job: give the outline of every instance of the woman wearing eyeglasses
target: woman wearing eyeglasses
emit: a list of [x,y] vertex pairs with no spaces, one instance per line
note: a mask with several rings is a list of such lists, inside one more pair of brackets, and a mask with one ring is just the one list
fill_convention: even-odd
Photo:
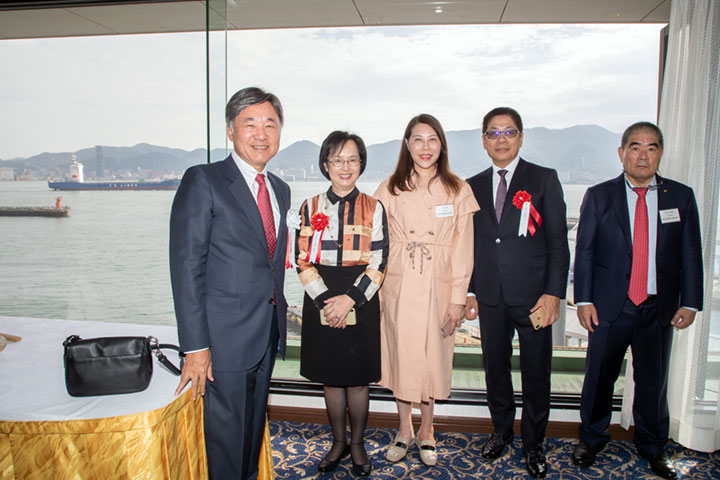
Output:
[[[372,469],[363,441],[369,406],[369,384],[380,379],[380,312],[377,291],[383,279],[388,252],[387,222],[382,203],[356,189],[356,182],[366,166],[366,147],[359,136],[336,130],[326,138],[321,147],[319,159],[320,172],[332,182],[328,190],[305,201],[301,206],[297,239],[297,260],[299,276],[305,291],[302,319],[301,374],[310,380],[324,384],[324,394],[328,417],[333,433],[333,445],[318,466],[320,473],[336,469],[340,460],[351,454],[354,472],[359,476],[368,476]],[[351,436],[349,445],[346,436],[346,411],[350,416]]]
[[[434,435],[433,416],[435,400],[447,398],[450,394],[455,329],[460,326],[464,316],[464,306],[473,263],[473,213],[479,209],[470,187],[450,170],[446,137],[439,121],[431,115],[421,114],[411,119],[407,126],[394,173],[380,185],[374,196],[382,202],[387,210],[390,242],[387,275],[381,291],[383,317],[381,323],[382,385],[393,391],[399,415],[399,429],[395,439],[386,452],[386,459],[392,462],[400,461],[414,442],[418,444],[421,461],[430,467],[437,463]],[[411,420],[412,404],[418,405],[421,413],[421,425],[415,437]]]

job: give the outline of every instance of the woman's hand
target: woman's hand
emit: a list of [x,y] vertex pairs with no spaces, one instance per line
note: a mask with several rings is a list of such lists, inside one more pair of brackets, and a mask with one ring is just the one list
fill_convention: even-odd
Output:
[[460,327],[464,319],[465,313],[465,305],[459,304],[454,304],[450,303],[446,309],[442,324],[445,328],[443,333],[447,336],[449,336],[453,334],[456,328]]
[[346,294],[342,294],[325,300],[325,306],[323,309],[327,320],[330,327],[344,329],[346,326],[346,316],[355,304],[354,300]]

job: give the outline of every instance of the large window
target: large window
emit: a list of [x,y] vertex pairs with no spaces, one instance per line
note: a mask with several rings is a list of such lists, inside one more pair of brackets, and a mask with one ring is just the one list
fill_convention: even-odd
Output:
[[[515,107],[523,116],[526,130],[522,157],[557,169],[564,186],[569,218],[577,218],[586,185],[613,177],[621,171],[616,152],[621,130],[636,120],[656,119],[659,25],[519,25],[297,29],[226,31],[221,18],[210,19],[210,33],[166,34],[0,41],[0,58],[10,74],[5,76],[0,159],[0,205],[50,206],[58,195],[71,209],[70,218],[0,218],[0,315],[174,324],[167,260],[168,220],[173,191],[113,191],[53,192],[46,180],[67,176],[73,157],[84,166],[86,181],[145,179],[155,181],[180,175],[187,166],[227,155],[223,114],[225,100],[239,88],[256,84],[279,95],[287,117],[280,152],[269,166],[291,184],[294,206],[330,186],[317,172],[318,145],[331,130],[345,129],[361,135],[369,147],[368,167],[358,186],[370,194],[394,168],[405,123],[416,113],[429,112],[441,121],[449,136],[451,167],[464,178],[487,168],[491,162],[481,147],[480,132],[483,113],[500,104]],[[572,349],[585,344],[571,304],[556,339],[558,357],[583,358]],[[293,312],[299,313],[303,292],[294,272],[287,272],[286,291]],[[457,340],[463,347],[479,344],[477,323],[467,323]],[[577,392],[582,376],[576,372],[552,387]],[[297,368],[282,367],[277,375],[300,377]],[[459,354],[477,355],[477,349],[458,348]],[[299,335],[298,323],[290,321],[290,335]]]

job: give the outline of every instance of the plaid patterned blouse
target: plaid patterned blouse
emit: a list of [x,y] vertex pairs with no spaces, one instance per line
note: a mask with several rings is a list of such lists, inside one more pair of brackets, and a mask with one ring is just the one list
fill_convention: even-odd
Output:
[[356,308],[362,306],[375,294],[383,280],[389,249],[387,219],[382,203],[356,188],[345,197],[338,197],[331,189],[304,202],[300,208],[301,225],[297,235],[296,247],[299,278],[306,292],[320,310],[324,307],[324,300],[331,297],[325,284],[314,265],[316,259],[310,259],[310,253],[315,253],[312,248],[314,228],[311,224],[314,214],[323,213],[327,216],[328,224],[323,231],[322,240],[317,247],[320,257],[319,264],[330,266],[347,266],[368,265],[346,293],[355,301]]

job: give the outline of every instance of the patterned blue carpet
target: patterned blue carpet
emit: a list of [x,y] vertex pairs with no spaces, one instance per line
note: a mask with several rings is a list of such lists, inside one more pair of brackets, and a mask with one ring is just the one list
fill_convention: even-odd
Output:
[[[436,432],[436,437],[439,461],[437,466],[430,468],[421,463],[417,447],[410,448],[407,458],[395,465],[384,459],[385,448],[394,439],[395,431],[382,428],[369,428],[366,433],[366,448],[373,464],[371,478],[392,480],[399,479],[429,479],[436,480],[489,478],[494,479],[521,479],[530,478],[526,471],[518,436],[508,454],[493,462],[484,461],[480,455],[481,447],[489,436],[482,434],[467,434],[447,432]],[[298,479],[321,478],[346,479],[355,478],[350,458],[344,459],[335,471],[322,475],[317,472],[316,466],[330,446],[332,439],[330,426],[305,423],[270,421],[276,479]],[[650,470],[647,461],[636,455],[633,443],[613,441],[598,455],[596,463],[592,467],[581,469],[572,464],[571,456],[576,439],[546,439],[545,448],[549,468],[548,479],[578,480],[583,479],[650,479],[657,478]],[[691,451],[671,442],[667,448],[681,479],[720,479],[720,451],[710,454]]]

